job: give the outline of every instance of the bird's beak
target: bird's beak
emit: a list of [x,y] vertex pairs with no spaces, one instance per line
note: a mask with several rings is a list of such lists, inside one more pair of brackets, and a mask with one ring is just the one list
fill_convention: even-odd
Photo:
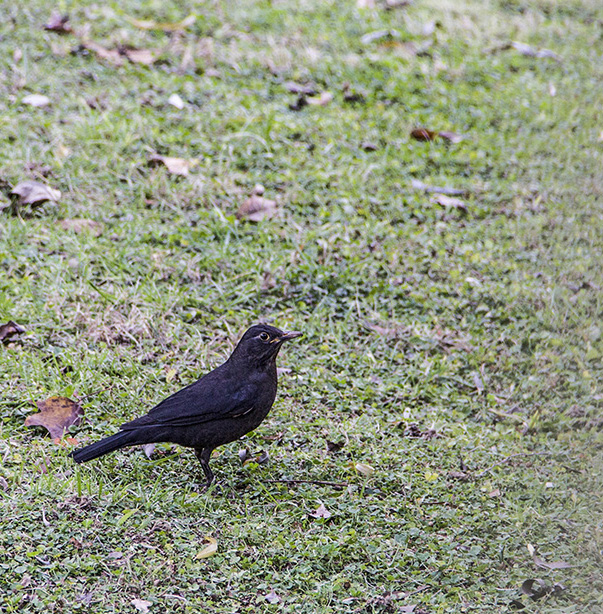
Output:
[[303,333],[298,331],[289,331],[291,332],[286,332],[282,335],[279,337],[279,341],[283,341],[293,339],[299,337],[303,335]]

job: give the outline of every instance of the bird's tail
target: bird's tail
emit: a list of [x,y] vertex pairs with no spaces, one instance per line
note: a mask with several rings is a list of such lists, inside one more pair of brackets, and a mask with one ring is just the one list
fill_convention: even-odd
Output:
[[122,431],[71,453],[75,462],[82,463],[104,455],[120,448],[136,443],[136,438],[133,431]]

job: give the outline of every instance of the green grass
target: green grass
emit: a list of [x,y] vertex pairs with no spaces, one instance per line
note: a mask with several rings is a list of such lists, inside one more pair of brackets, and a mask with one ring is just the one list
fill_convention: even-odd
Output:
[[[0,324],[12,319],[28,330],[0,346],[0,612],[135,612],[132,599],[148,600],[151,612],[406,612],[505,612],[520,598],[527,612],[589,613],[603,611],[602,304],[603,190],[601,5],[597,0],[417,0],[405,10],[357,9],[355,2],[108,2],[62,2],[76,30],[108,48],[126,44],[155,50],[156,64],[113,66],[79,47],[78,36],[44,32],[48,3],[0,4],[0,166],[5,205],[12,186],[25,179],[41,179],[64,193],[58,204],[0,211]],[[220,489],[200,495],[201,470],[192,452],[162,445],[150,461],[136,448],[78,467],[40,430],[23,426],[36,401],[57,394],[82,399],[86,420],[69,433],[83,443],[99,439],[222,361],[247,326],[261,320],[304,331],[306,336],[284,348],[279,396],[267,422],[243,441],[220,448],[213,462]],[[258,182],[279,202],[279,216],[256,224],[236,220],[235,213]],[[287,81],[310,82],[335,96],[331,104],[291,111]],[[442,208],[411,182],[466,189],[467,213]],[[193,12],[198,19],[180,36],[137,29],[127,17],[175,22]],[[152,153],[200,159],[184,179],[146,163]],[[408,134],[416,125],[464,134],[461,144],[414,142]],[[521,584],[536,577],[566,589],[535,601],[520,593]],[[514,40],[555,51],[563,61],[522,56],[505,45]],[[62,230],[61,219],[86,218],[102,223],[102,234]],[[269,452],[269,463],[241,465],[236,452]],[[46,94],[53,103],[44,110],[20,103],[29,93]],[[362,35],[385,28],[400,35],[363,44]],[[544,561],[565,561],[571,568],[535,568],[530,549]],[[209,535],[219,542],[216,555],[199,559]],[[333,515],[326,520],[309,516],[322,502]],[[187,101],[183,111],[166,104],[173,92]],[[346,443],[338,453],[327,453],[326,441]],[[357,472],[358,462],[375,468],[370,478]],[[264,598],[273,588],[282,601],[272,605]],[[437,22],[433,35],[421,33],[429,20]],[[363,151],[364,140],[378,144],[378,151]],[[346,483],[338,488],[309,482]]]

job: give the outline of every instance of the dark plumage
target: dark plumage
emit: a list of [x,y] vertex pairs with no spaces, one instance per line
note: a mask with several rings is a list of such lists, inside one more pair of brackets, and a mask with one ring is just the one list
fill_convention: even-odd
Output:
[[301,336],[299,332],[285,332],[268,325],[255,325],[247,330],[227,361],[195,382],[162,401],[145,415],[120,426],[121,431],[72,453],[74,460],[79,463],[88,461],[123,447],[150,443],[169,442],[193,448],[200,462],[207,480],[207,488],[215,478],[209,466],[210,453],[217,447],[235,440],[258,427],[268,414],[276,397],[277,384],[276,358],[284,341]]

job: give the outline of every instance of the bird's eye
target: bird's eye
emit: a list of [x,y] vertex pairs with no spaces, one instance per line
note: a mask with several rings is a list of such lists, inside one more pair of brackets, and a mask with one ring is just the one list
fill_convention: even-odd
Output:
[[269,334],[265,332],[262,332],[259,336],[259,338],[263,341],[268,341],[270,338]]

